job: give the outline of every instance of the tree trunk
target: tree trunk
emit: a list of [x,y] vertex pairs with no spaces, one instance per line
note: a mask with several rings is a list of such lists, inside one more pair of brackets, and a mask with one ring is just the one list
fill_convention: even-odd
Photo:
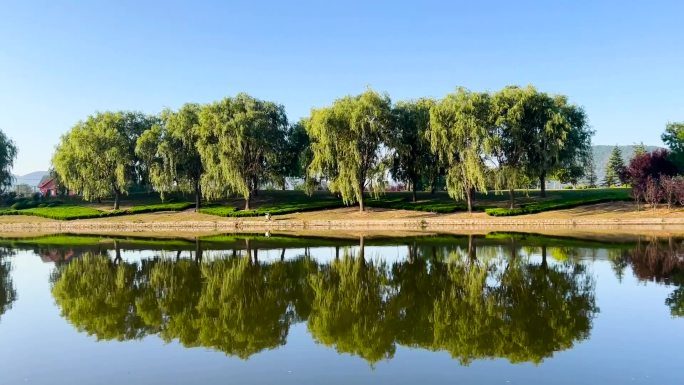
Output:
[[468,188],[467,190],[466,188],[466,196],[468,213],[472,213],[472,189]]
[[120,204],[120,198],[121,194],[119,190],[115,188],[114,193],[115,197],[114,202],[114,210],[119,210]]
[[122,260],[121,252],[118,241],[115,240],[114,242],[115,254],[115,258],[114,260],[115,264],[118,264],[123,261]]
[[540,196],[542,197],[546,197],[546,176],[545,172],[542,172],[540,175],[539,180],[540,178]]
[[199,212],[200,207],[201,203],[201,187],[199,181],[196,181],[195,184],[195,212]]
[[515,205],[515,201],[514,190],[515,189],[511,188],[509,190],[509,208],[512,209],[513,209]]
[[284,248],[282,248],[280,258],[281,261],[284,261],[285,259],[285,253],[286,249]]
[[475,260],[477,258],[476,253],[473,236],[472,234],[468,236],[468,255],[471,262]]
[[250,210],[250,207],[251,193],[248,193],[246,197],[245,195],[245,206],[244,210]]
[[547,247],[548,246],[544,245],[542,247],[542,262],[541,267],[544,269],[542,270],[546,270],[548,265],[547,262]]
[[415,202],[417,201],[417,185],[416,180],[414,180],[410,183],[412,183],[412,201]]
[[195,261],[198,263],[202,261],[203,250],[202,249],[199,238],[195,238]]
[[365,208],[364,207],[364,185],[362,182],[360,185],[360,186],[359,207],[361,212],[363,212]]
[[364,236],[360,236],[359,251],[359,256],[363,261],[365,258],[365,249]]

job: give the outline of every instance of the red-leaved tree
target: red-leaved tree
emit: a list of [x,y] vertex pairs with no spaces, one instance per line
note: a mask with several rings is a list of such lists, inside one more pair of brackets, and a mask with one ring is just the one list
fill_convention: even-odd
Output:
[[661,200],[663,196],[658,192],[653,191],[654,186],[659,186],[661,177],[671,177],[677,175],[678,170],[675,164],[670,160],[669,151],[665,149],[657,149],[652,152],[648,152],[634,156],[629,163],[625,171],[625,179],[632,185],[632,194],[638,206],[642,201],[647,200],[652,204],[656,204],[658,202],[652,202],[653,199]]

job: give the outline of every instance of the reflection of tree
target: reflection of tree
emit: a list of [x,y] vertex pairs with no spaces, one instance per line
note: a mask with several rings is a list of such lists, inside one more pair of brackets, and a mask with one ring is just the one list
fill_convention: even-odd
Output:
[[61,266],[60,270],[56,276],[52,291],[56,301],[62,310],[62,315],[70,321],[76,328],[100,339],[114,339],[119,340],[140,338],[147,333],[147,329],[135,310],[135,301],[139,291],[136,281],[137,264],[120,262],[115,264],[105,255],[87,254],[81,258],[73,260],[69,263]]
[[59,266],[53,285],[53,294],[65,317],[78,328],[102,339],[129,339],[155,333],[167,342],[177,340],[187,347],[200,346],[214,349],[243,358],[284,344],[292,322],[306,321],[314,339],[341,352],[357,355],[371,363],[394,356],[396,344],[433,350],[444,350],[465,364],[476,359],[501,357],[516,362],[538,362],[588,336],[595,308],[592,282],[581,264],[534,262],[515,245],[510,246],[510,257],[502,258],[508,248],[480,246],[471,241],[465,247],[437,248],[410,247],[409,258],[391,266],[365,259],[362,252],[355,256],[345,254],[328,264],[319,264],[309,257],[260,263],[256,249],[220,258],[171,259],[158,257],[131,264],[118,257],[113,261],[107,256],[89,255]]
[[357,354],[372,363],[381,359],[392,357],[395,351],[394,336],[387,304],[387,298],[391,293],[388,286],[387,274],[384,266],[367,261],[360,255],[356,257],[345,255],[321,269],[318,273],[312,276],[310,281],[315,294],[308,323],[311,332],[315,339],[327,345],[334,345],[339,352]]
[[636,247],[629,251],[628,256],[633,272],[638,279],[670,284],[678,286],[675,290],[666,300],[666,304],[670,309],[672,316],[684,316],[684,242],[670,238],[665,242],[654,238],[650,240],[639,242]]
[[[515,362],[531,361],[538,362],[557,351],[570,348],[574,342],[588,336],[596,309],[592,281],[581,264],[549,265],[545,257],[539,264],[517,257],[519,250],[512,248],[510,259],[506,262],[478,249],[478,259],[472,259],[472,253],[453,252],[444,262],[432,260],[429,265],[409,261],[394,267],[394,276],[398,293],[395,300],[398,305],[397,337],[400,343],[435,350],[445,350],[465,364],[475,359],[502,357]],[[407,275],[399,269],[416,269]]]
[[531,361],[540,362],[543,358],[551,356],[554,352],[571,348],[576,340],[582,340],[588,337],[591,329],[591,322],[596,311],[593,281],[586,273],[584,265],[566,262],[562,264],[547,265],[544,247],[542,247],[542,262],[538,264],[516,259],[509,262],[508,266],[500,274],[500,285],[495,291],[503,325],[501,343],[495,356],[507,357],[513,362]]
[[0,248],[0,316],[10,309],[17,296],[11,277],[11,262],[7,259],[15,253],[11,249],[5,248]]
[[197,308],[198,316],[196,323],[199,330],[199,342],[202,346],[211,347],[244,358],[265,349],[274,348],[285,343],[292,317],[289,313],[287,300],[280,289],[281,282],[271,278],[269,268],[247,258],[218,259],[202,265],[202,272],[205,283]]

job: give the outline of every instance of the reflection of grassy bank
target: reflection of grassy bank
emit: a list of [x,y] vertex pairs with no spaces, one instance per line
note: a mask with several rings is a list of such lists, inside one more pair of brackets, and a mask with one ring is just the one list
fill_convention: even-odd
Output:
[[[275,234],[234,233],[192,237],[171,237],[157,238],[148,236],[80,234],[60,234],[25,237],[0,238],[0,246],[16,248],[85,248],[133,250],[195,250],[199,248],[205,250],[254,249],[274,249],[357,246],[362,238],[359,234],[347,236],[323,234]],[[644,238],[637,235],[619,238],[612,237],[608,243],[605,239],[588,237],[584,238],[570,235],[547,235],[532,233],[510,232],[493,232],[480,234],[416,234],[404,236],[389,236],[385,234],[362,234],[364,246],[388,246],[401,244],[416,247],[446,247],[499,246],[514,245],[518,247],[539,247],[549,245],[572,248],[611,248],[619,249],[632,247]]]

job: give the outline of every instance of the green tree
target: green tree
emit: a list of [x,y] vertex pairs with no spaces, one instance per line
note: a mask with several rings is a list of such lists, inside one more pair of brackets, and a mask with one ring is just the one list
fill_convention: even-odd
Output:
[[670,156],[672,161],[676,164],[680,171],[684,169],[684,122],[668,122],[665,131],[661,136],[662,141],[667,145],[670,150]]
[[4,132],[0,130],[0,194],[5,193],[12,184],[14,180],[14,178],[11,171],[18,152],[15,144]]
[[206,198],[211,199],[223,197],[228,193],[239,193],[245,200],[245,209],[250,209],[251,198],[257,191],[260,183],[266,180],[273,180],[278,168],[278,144],[283,142],[288,125],[284,107],[275,103],[256,99],[246,94],[242,93],[234,97],[230,97],[203,107],[200,113],[197,147],[205,170],[201,178],[201,187]]
[[310,140],[305,127],[305,120],[303,119],[288,128],[284,141],[278,144],[278,164],[276,172],[274,176],[281,185],[283,190],[287,188],[287,178],[301,178],[306,179],[307,175],[306,169],[313,157],[310,146]]
[[154,126],[143,133],[137,140],[136,153],[148,168],[150,180],[155,189],[161,193],[163,198],[165,193],[173,191],[190,192],[194,193],[195,199],[195,211],[199,210],[202,198],[200,181],[204,170],[200,155],[197,148],[200,105],[190,103],[184,105],[176,112],[166,109],[161,114],[161,124]]
[[530,114],[528,109],[529,101],[537,92],[533,87],[521,88],[517,86],[508,86],[492,96],[492,107],[491,111],[495,125],[493,136],[493,153],[497,166],[495,176],[495,186],[498,188],[502,187],[508,189],[511,209],[515,204],[514,190],[528,185],[529,181],[526,174],[527,153],[529,146],[529,139],[527,129],[529,125]]
[[67,134],[63,135],[52,158],[52,165],[68,189],[80,192],[85,200],[95,200],[114,195],[114,209],[119,209],[121,194],[126,193],[130,184],[134,182],[132,172],[135,168],[135,162],[128,138],[120,128],[125,126],[125,115],[120,112],[104,112],[90,116],[84,121],[77,123]]
[[648,152],[645,145],[642,142],[639,143],[634,145],[633,156],[632,155],[633,158],[647,153]]
[[394,179],[405,182],[410,186],[412,193],[412,201],[416,201],[417,191],[420,187],[421,178],[426,175],[434,175],[439,166],[436,158],[431,151],[427,135],[430,122],[430,109],[436,103],[431,99],[419,99],[415,101],[399,102],[393,109],[394,122],[392,131],[388,137],[388,144],[393,150],[391,173]]
[[567,181],[572,181],[581,177],[586,159],[591,149],[591,138],[593,131],[588,127],[586,114],[582,108],[568,102],[567,97],[560,95],[553,96],[539,92],[535,92],[528,100],[525,112],[528,116],[526,127],[527,136],[530,140],[527,156],[526,168],[530,176],[535,176],[539,179],[542,197],[546,197],[546,181],[548,177],[554,175],[560,176]]
[[311,116],[307,121],[306,129],[312,141],[311,146],[313,158],[309,167],[309,175],[314,178],[328,177],[330,190],[339,193],[346,204],[358,202],[360,210],[364,211],[364,192],[369,183],[374,191],[378,191],[382,186],[384,171],[380,158],[381,145],[386,141],[386,136],[392,122],[391,115],[391,103],[389,98],[370,89],[357,96],[349,96],[337,100],[329,107],[312,110]]
[[620,184],[624,176],[625,170],[625,166],[624,162],[620,148],[616,145],[613,149],[608,159],[606,166],[606,171],[603,184],[604,186],[609,187]]
[[466,199],[469,213],[473,207],[474,191],[487,192],[487,176],[489,169],[485,162],[491,154],[493,141],[492,142],[493,123],[491,117],[491,101],[489,95],[485,93],[475,93],[460,87],[456,92],[448,95],[430,110],[430,128],[428,133],[432,151],[437,155],[446,168],[446,182],[449,195],[456,199]]

